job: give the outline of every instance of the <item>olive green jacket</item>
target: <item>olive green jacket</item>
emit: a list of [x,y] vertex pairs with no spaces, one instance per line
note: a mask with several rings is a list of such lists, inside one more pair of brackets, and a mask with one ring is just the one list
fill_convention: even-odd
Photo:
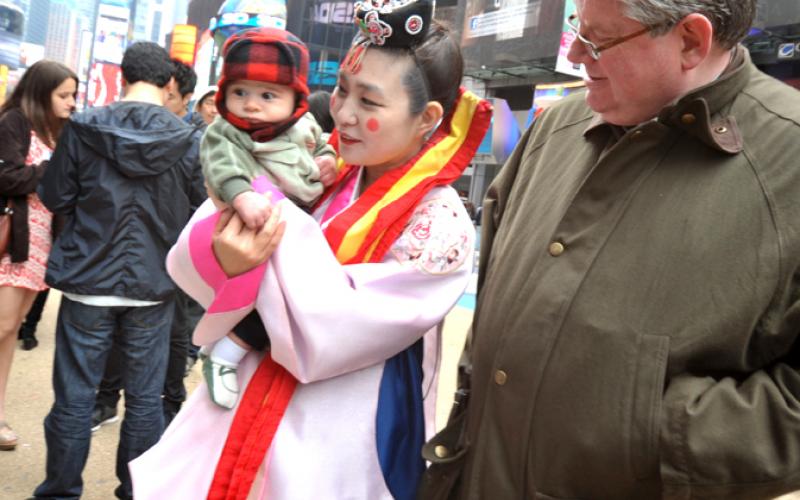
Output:
[[768,498],[800,487],[800,92],[759,72],[740,48],[738,68],[662,110],[657,119],[626,130],[601,122],[585,105],[583,94],[571,97],[544,113],[526,134],[490,189],[484,207],[479,294],[471,340],[472,376],[468,408],[425,448],[425,456],[433,461],[420,496],[446,498],[449,487],[459,499],[530,499]]
[[335,158],[335,150],[322,139],[322,131],[311,113],[306,113],[289,129],[267,142],[255,142],[247,132],[240,130],[219,115],[206,130],[200,146],[200,158],[204,176],[209,187],[220,200],[229,203],[240,193],[252,190],[251,180],[263,174],[294,202],[303,207],[312,206],[323,192],[319,169],[314,160],[316,156],[329,155]]

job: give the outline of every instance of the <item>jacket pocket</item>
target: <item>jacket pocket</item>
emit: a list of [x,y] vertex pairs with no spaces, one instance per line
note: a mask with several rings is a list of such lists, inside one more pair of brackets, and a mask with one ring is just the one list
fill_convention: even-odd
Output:
[[468,447],[464,442],[464,435],[466,428],[466,417],[467,411],[461,411],[460,413],[452,417],[446,426],[428,442],[423,446],[422,453],[424,459],[430,462],[430,466],[426,470],[419,488],[417,498],[427,500],[446,500],[456,497]]
[[652,478],[659,473],[659,441],[661,413],[669,348],[669,337],[656,335],[640,335],[636,374],[632,406],[631,435],[631,445],[630,456],[632,461],[631,465],[634,475],[638,479]]

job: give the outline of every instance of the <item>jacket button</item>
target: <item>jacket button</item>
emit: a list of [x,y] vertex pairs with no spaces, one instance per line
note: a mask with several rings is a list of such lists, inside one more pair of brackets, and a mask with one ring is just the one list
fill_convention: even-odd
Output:
[[437,458],[444,458],[448,457],[450,453],[448,448],[442,445],[437,445],[434,449],[434,453]]
[[502,370],[497,370],[494,375],[494,380],[496,384],[501,386],[506,384],[508,377],[506,372]]
[[565,247],[563,243],[559,242],[554,242],[549,245],[548,250],[549,254],[554,257],[557,257],[564,253]]
[[694,114],[690,113],[686,113],[681,116],[681,122],[687,125],[688,125],[692,124],[696,122],[696,117]]

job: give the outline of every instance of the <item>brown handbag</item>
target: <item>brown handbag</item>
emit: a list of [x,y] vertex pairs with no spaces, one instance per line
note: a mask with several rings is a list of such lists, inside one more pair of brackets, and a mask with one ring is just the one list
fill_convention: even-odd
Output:
[[10,199],[8,199],[5,206],[0,211],[0,256],[1,256],[8,252],[8,248],[10,243],[11,231],[11,217],[13,213],[13,210]]

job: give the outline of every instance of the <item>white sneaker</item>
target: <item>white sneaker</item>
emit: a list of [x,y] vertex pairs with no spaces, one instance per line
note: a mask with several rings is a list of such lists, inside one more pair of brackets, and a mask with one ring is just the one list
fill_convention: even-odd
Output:
[[202,372],[208,388],[210,396],[213,402],[219,406],[227,409],[231,409],[235,406],[238,399],[239,391],[237,372],[238,366],[221,360],[216,360],[209,357],[203,357]]

